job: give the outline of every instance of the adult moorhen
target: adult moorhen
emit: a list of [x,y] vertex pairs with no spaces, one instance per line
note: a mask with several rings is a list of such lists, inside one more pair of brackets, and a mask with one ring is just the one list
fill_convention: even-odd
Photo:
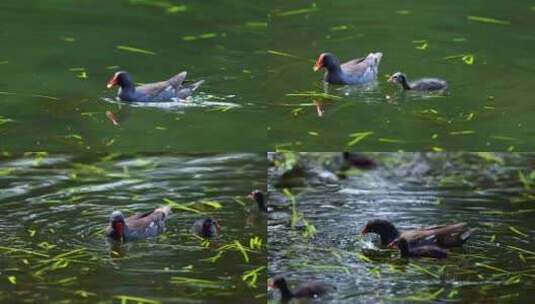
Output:
[[257,202],[258,208],[260,211],[264,212],[268,212],[267,205],[265,201],[265,197],[263,193],[259,190],[253,190],[247,197]]
[[183,100],[192,95],[200,86],[205,80],[201,80],[189,85],[183,85],[183,84],[188,72],[182,72],[167,80],[153,83],[144,84],[136,87],[130,74],[125,71],[117,71],[107,85],[108,89],[117,85],[120,87],[118,91],[118,98],[123,101],[132,102],[164,102],[176,100]]
[[315,72],[322,68],[327,68],[324,78],[325,81],[331,84],[349,85],[364,84],[377,80],[378,71],[378,67],[383,55],[380,51],[375,53],[371,53],[366,57],[352,60],[342,64],[341,65],[336,56],[330,53],[322,53],[317,60],[317,61],[313,68]]
[[286,302],[293,298],[316,298],[329,292],[333,287],[329,285],[319,281],[310,281],[301,285],[293,291],[290,290],[285,279],[282,275],[278,275],[271,279],[269,286],[273,288],[279,289],[281,294],[281,301]]
[[142,214],[136,214],[125,219],[121,211],[115,211],[111,214],[109,226],[107,228],[106,235],[113,240],[121,241],[128,241],[146,238],[150,237],[154,237],[165,231],[165,221],[171,212],[171,208],[168,205]]
[[414,258],[427,257],[439,259],[443,259],[448,257],[448,251],[447,251],[436,246],[431,245],[427,245],[415,247],[411,248],[408,241],[404,238],[400,238],[398,246],[402,258]]
[[393,246],[398,245],[400,238],[405,238],[411,245],[424,244],[436,244],[441,247],[447,248],[456,247],[461,247],[468,239],[475,229],[468,229],[466,223],[458,223],[445,226],[437,226],[433,227],[409,230],[401,232],[397,230],[393,224],[386,220],[380,219],[369,220],[368,222],[362,231],[362,234],[373,233],[379,234],[381,238],[381,244],[384,246]]
[[409,82],[406,75],[400,72],[395,72],[388,80],[388,82],[397,84],[404,90],[419,91],[424,92],[439,91],[443,91],[447,90],[448,86],[447,82],[441,79],[433,78],[426,78],[417,80],[413,82]]
[[218,222],[214,219],[210,218],[204,218],[206,219],[201,219],[194,222],[192,229],[193,233],[194,233],[199,236],[205,238],[217,237],[220,233],[220,226]]

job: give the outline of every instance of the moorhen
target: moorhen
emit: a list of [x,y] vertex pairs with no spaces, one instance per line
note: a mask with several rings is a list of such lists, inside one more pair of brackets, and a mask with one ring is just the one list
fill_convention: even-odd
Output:
[[398,84],[403,90],[420,91],[424,92],[439,91],[443,91],[447,90],[448,86],[447,82],[441,79],[433,78],[426,78],[417,80],[413,82],[408,82],[407,76],[400,72],[395,72],[388,80],[388,82]]
[[247,197],[257,202],[258,208],[260,211],[264,212],[268,212],[267,205],[265,201],[265,197],[263,193],[259,190],[253,190]]
[[342,64],[341,65],[336,56],[330,53],[322,53],[317,60],[317,61],[313,68],[315,72],[324,67],[327,69],[324,78],[325,81],[331,84],[348,85],[365,84],[377,80],[378,67],[382,57],[382,52],[377,52],[375,53],[371,53],[366,57],[352,60]]
[[404,238],[401,238],[399,241],[398,247],[400,251],[401,258],[413,258],[428,257],[432,258],[441,259],[447,258],[449,252],[436,246],[431,245],[427,245],[415,247],[411,248],[408,241]]
[[113,240],[121,241],[128,241],[146,238],[150,237],[154,237],[165,231],[165,221],[171,212],[171,208],[168,205],[142,214],[136,214],[129,217],[125,220],[125,219],[121,211],[115,211],[111,214],[109,226],[107,228],[106,235]]
[[107,85],[108,89],[117,85],[120,87],[118,91],[118,98],[123,101],[130,102],[164,102],[176,100],[183,100],[192,95],[200,86],[205,80],[201,80],[189,85],[183,85],[183,84],[188,72],[182,72],[167,80],[159,82],[144,84],[136,87],[130,74],[125,71],[117,71]]
[[214,219],[210,218],[204,218],[206,219],[202,219],[195,221],[192,227],[192,231],[197,235],[201,237],[206,238],[217,237],[220,233],[220,226],[218,222]]
[[377,162],[374,160],[360,153],[347,152],[343,152],[342,156],[343,158],[342,170],[346,169],[350,169],[352,167],[358,168],[363,170],[367,170],[375,168],[377,166]]
[[362,234],[373,233],[379,234],[381,238],[381,244],[384,246],[393,246],[398,245],[400,238],[405,238],[411,245],[424,244],[436,244],[441,247],[447,248],[456,247],[461,247],[468,239],[475,229],[468,229],[466,223],[458,223],[445,226],[437,226],[433,227],[409,230],[401,232],[397,230],[393,224],[386,220],[380,219],[376,219],[370,220],[362,231]]
[[316,298],[329,292],[333,287],[320,281],[310,281],[301,285],[293,291],[290,290],[285,279],[282,275],[273,277],[269,285],[271,288],[275,288],[280,290],[281,296],[281,301],[286,302],[293,298]]

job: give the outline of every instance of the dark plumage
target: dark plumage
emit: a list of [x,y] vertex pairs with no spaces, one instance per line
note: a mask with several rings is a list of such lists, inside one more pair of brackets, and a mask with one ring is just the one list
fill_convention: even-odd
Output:
[[194,223],[192,227],[192,231],[199,236],[206,238],[217,237],[220,233],[220,226],[218,222],[214,219],[210,218],[205,218],[207,219],[202,219],[198,220]]
[[379,219],[375,219],[373,220],[369,220],[362,232],[363,234],[372,233],[376,233],[380,235],[381,239],[381,244],[384,246],[393,246],[398,245],[400,238],[406,239],[411,245],[422,244],[435,244],[441,247],[447,248],[454,247],[461,247],[467,240],[475,229],[469,229],[466,223],[458,223],[450,225],[409,230],[401,232],[397,230],[395,226],[387,220]]
[[427,78],[421,79],[411,82],[409,82],[406,75],[400,72],[395,72],[388,80],[388,82],[394,83],[399,85],[403,90],[422,91],[428,91],[426,92],[435,91],[442,91],[447,90],[448,86],[447,82],[443,80],[435,78]]
[[402,258],[414,258],[427,257],[439,259],[443,259],[448,257],[448,251],[447,251],[436,246],[431,245],[427,245],[415,247],[411,248],[408,241],[404,238],[400,238],[398,246]]
[[260,211],[265,212],[267,212],[268,211],[267,206],[263,192],[262,192],[259,190],[253,190],[248,196],[248,197],[256,202]]
[[324,80],[331,84],[349,85],[364,84],[377,80],[378,67],[382,57],[382,53],[378,52],[376,53],[371,53],[366,57],[356,59],[340,64],[340,63],[336,56],[330,53],[322,53],[319,57],[314,67],[314,71],[317,71],[322,68],[326,68],[327,72],[325,73]]
[[107,85],[108,89],[116,85],[120,87],[118,93],[118,98],[123,101],[132,102],[161,102],[172,101],[177,99],[182,100],[192,95],[200,86],[205,80],[201,80],[190,85],[184,85],[184,81],[187,75],[187,72],[182,72],[165,81],[153,83],[144,84],[136,87],[130,74],[125,71],[117,71]]
[[360,153],[348,152],[343,152],[343,164],[342,169],[346,168],[348,169],[352,167],[354,167],[365,170],[372,169],[376,167],[377,166],[377,162],[370,158]]
[[171,207],[166,206],[141,214],[136,214],[129,217],[125,220],[123,214],[119,211],[114,211],[110,217],[110,222],[107,228],[106,232],[106,236],[114,240],[122,240],[127,241],[146,238],[149,237],[154,237],[165,231],[165,221],[171,212]]
[[319,281],[310,281],[301,285],[293,291],[289,289],[285,278],[281,275],[273,277],[270,283],[270,288],[275,288],[280,290],[281,296],[281,301],[287,301],[293,298],[315,298],[325,294],[330,291],[333,287],[329,285]]

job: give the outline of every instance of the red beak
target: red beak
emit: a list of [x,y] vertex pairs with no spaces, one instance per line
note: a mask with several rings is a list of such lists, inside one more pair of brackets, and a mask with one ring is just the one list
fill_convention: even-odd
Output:
[[322,68],[323,67],[325,66],[323,64],[324,54],[321,54],[315,64],[313,68],[314,71],[316,72]]
[[114,87],[116,84],[117,86],[118,80],[118,76],[119,75],[115,74],[112,79],[108,82],[107,87],[108,89]]
[[366,227],[362,230],[361,234],[367,234],[368,232],[368,227]]
[[115,222],[113,227],[114,229],[117,233],[122,240],[124,236],[124,222]]

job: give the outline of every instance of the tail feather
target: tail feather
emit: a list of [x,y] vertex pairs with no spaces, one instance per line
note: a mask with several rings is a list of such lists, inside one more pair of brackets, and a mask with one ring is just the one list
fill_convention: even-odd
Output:
[[201,81],[198,81],[189,86],[189,87],[192,91],[196,91],[205,81],[203,80],[199,80]]
[[167,80],[167,83],[176,89],[180,88],[186,78],[188,72],[184,71],[180,73]]
[[167,217],[172,213],[171,210],[171,206],[164,206],[160,207],[156,209],[155,208],[155,212],[159,212],[163,213],[165,217]]

